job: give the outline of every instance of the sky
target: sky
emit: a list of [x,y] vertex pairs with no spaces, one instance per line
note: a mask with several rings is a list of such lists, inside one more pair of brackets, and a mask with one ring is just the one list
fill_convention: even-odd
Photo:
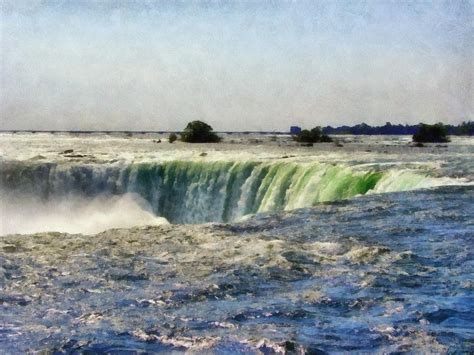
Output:
[[363,122],[370,124],[435,122],[456,123],[473,118],[474,106],[474,22],[474,0],[426,1],[208,1],[169,1],[1,0],[0,50],[0,129],[93,130],[181,130],[191,120],[202,119],[218,130],[288,130],[290,125],[304,126],[355,124]]

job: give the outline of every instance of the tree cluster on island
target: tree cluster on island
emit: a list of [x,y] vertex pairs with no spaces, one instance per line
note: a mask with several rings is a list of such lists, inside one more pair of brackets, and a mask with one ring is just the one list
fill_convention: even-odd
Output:
[[418,131],[414,134],[412,138],[413,142],[420,143],[446,143],[450,141],[448,135],[447,128],[443,124],[439,123],[432,125],[424,124],[420,124]]
[[[212,127],[206,123],[202,121],[197,120],[189,123],[187,125],[183,132],[180,133],[180,140],[187,143],[217,143],[221,141],[221,137],[220,137],[214,132]],[[175,133],[171,133],[169,137],[169,142],[172,143],[178,139],[177,135]]]
[[174,143],[178,138],[177,134],[175,133],[171,133],[169,136],[168,141],[169,139],[169,143]]
[[303,143],[316,143],[331,142],[333,141],[328,135],[324,134],[320,127],[314,127],[313,129],[309,130],[305,129],[293,136],[293,139],[298,142]]

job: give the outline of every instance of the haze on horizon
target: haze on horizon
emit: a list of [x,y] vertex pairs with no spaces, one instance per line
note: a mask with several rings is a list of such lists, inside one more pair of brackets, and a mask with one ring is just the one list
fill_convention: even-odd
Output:
[[217,130],[286,130],[293,124],[304,126],[354,124],[364,122],[369,124],[435,122],[456,123],[473,118],[474,36],[473,0],[392,2],[388,1],[270,1],[266,2],[228,1],[79,1],[1,0],[0,129],[181,130],[189,120],[204,119]]

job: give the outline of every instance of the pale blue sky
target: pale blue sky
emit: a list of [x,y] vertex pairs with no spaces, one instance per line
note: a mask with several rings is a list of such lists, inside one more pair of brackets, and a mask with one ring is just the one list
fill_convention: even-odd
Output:
[[306,126],[362,123],[381,124],[387,121],[408,123],[444,121],[453,123],[473,118],[473,47],[473,1],[267,1],[209,2],[187,1],[38,1],[0,0],[2,7],[1,48],[1,129],[144,129],[171,130],[182,129],[188,120],[203,119],[219,130],[285,130],[291,123]]

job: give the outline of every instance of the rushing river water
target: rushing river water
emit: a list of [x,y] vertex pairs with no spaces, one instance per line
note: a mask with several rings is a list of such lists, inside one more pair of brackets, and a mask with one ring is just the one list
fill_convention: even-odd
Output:
[[244,146],[240,140],[212,146],[154,143],[150,139],[103,136],[78,137],[43,135],[5,135],[1,137],[2,157],[0,170],[2,191],[0,253],[0,349],[8,353],[44,350],[70,353],[75,351],[138,352],[254,353],[465,352],[474,351],[474,227],[473,146],[470,139],[455,140],[448,147],[409,148],[405,139],[373,138],[362,144],[350,136],[342,148],[332,145],[310,148],[293,147],[286,139],[258,142],[256,137]]

